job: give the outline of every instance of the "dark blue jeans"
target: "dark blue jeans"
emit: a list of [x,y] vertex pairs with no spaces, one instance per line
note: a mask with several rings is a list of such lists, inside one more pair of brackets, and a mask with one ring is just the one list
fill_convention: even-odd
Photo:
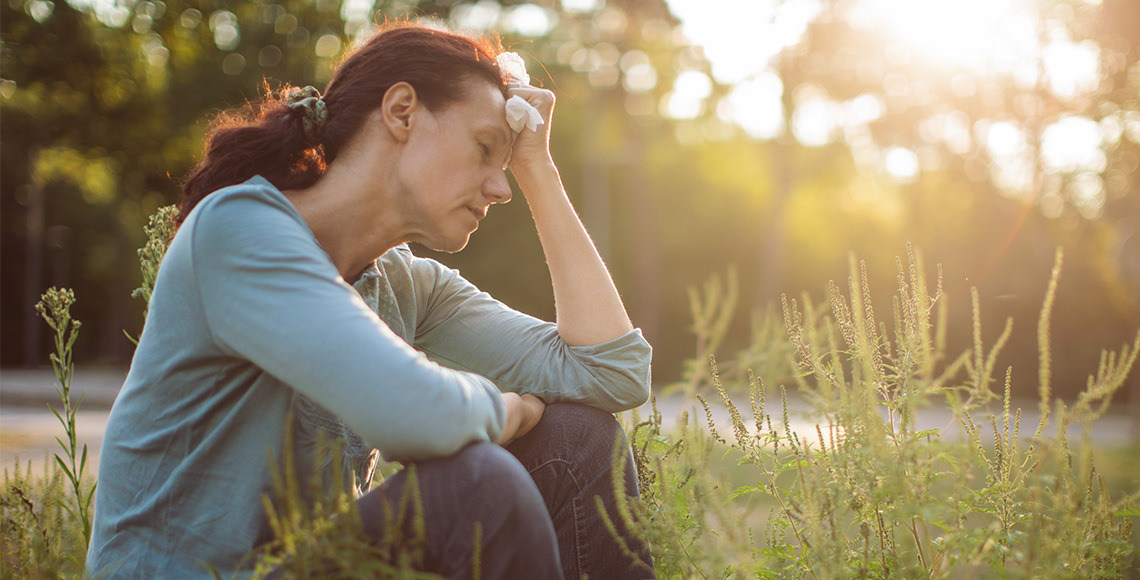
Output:
[[[534,429],[505,448],[486,442],[470,445],[451,457],[415,463],[426,523],[425,570],[453,578],[469,578],[473,566],[475,522],[479,521],[482,529],[481,568],[484,578],[579,578],[585,575],[596,579],[653,578],[652,570],[630,559],[605,527],[594,498],[599,495],[627,545],[645,564],[652,564],[648,546],[632,537],[618,520],[611,468],[615,439],[620,438],[627,449],[623,477],[627,496],[637,496],[636,474],[623,430],[611,414],[578,404],[557,403],[547,406],[540,422]],[[390,507],[401,498],[406,480],[406,470],[402,470],[357,502],[367,534],[380,538],[385,504]]]

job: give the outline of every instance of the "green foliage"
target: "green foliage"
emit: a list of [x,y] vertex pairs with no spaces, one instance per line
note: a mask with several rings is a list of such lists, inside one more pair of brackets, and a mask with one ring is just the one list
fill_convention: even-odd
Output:
[[[663,577],[707,577],[708,571],[733,569],[732,553],[717,546],[726,535],[731,537],[738,532],[734,510],[726,509],[725,498],[719,483],[705,472],[713,452],[712,442],[700,430],[690,429],[688,413],[682,413],[677,433],[667,434],[662,429],[662,416],[653,397],[651,417],[643,421],[633,412],[634,425],[628,431],[639,481],[640,499],[636,501],[623,501],[627,494],[618,492],[618,514],[601,513],[612,535],[620,541],[615,520],[651,546],[656,574]],[[624,469],[625,454],[614,450],[614,491],[623,490],[624,482],[619,478]]]
[[148,307],[161,262],[177,229],[175,220],[178,210],[176,205],[168,205],[160,208],[148,218],[148,223],[144,228],[146,239],[145,244],[137,250],[142,278],[142,284],[132,292],[131,297],[141,297]]
[[[50,355],[53,371],[59,384],[56,388],[62,404],[62,413],[54,407],[49,407],[64,429],[65,441],[57,437],[57,441],[63,449],[65,456],[55,455],[56,462],[68,480],[75,501],[73,505],[59,498],[58,503],[81,525],[84,548],[80,554],[85,554],[91,531],[90,511],[96,485],[84,481],[88,452],[86,443],[80,448],[77,443],[76,414],[82,402],[82,396],[73,404],[71,397],[71,383],[73,376],[72,349],[77,338],[81,322],[71,319],[70,309],[75,300],[74,293],[69,289],[60,289],[52,287],[44,294],[35,308],[54,333],[55,352]],[[78,556],[76,561],[82,564],[83,556]]]
[[[738,277],[735,267],[729,267],[723,283],[719,275],[713,275],[699,288],[690,285],[688,294],[692,319],[691,330],[696,338],[696,356],[686,361],[680,382],[668,386],[667,391],[680,390],[688,400],[693,400],[699,392],[709,391],[713,388],[712,375],[705,361],[723,351],[726,336],[735,316],[739,299]],[[749,342],[719,365],[718,374],[730,392],[747,389],[749,373],[756,372],[770,378],[791,379],[795,373],[790,361],[792,345],[782,337],[781,327],[773,305],[756,311],[752,314]]]
[[[148,222],[144,229],[146,241],[142,247],[137,250],[142,280],[141,285],[132,292],[131,296],[135,298],[142,298],[144,302],[144,320],[149,308],[149,302],[153,292],[158,273],[162,260],[177,229],[176,218],[178,210],[176,205],[168,205],[160,208],[148,218]],[[137,346],[137,339],[124,331],[128,339]]]
[[62,575],[77,577],[82,569],[82,555],[86,550],[86,543],[81,527],[73,516],[73,507],[67,504],[74,499],[67,496],[64,477],[58,464],[45,458],[40,471],[34,474],[31,463],[26,464],[23,469],[17,460],[11,473],[5,468],[3,487],[0,491],[0,568],[6,577],[19,578],[56,578]]
[[[1007,369],[1001,394],[995,392],[992,372],[1012,327],[1010,322],[989,349],[982,342],[980,305],[974,295],[974,346],[955,356],[947,354],[940,277],[931,290],[920,255],[909,249],[907,263],[899,262],[891,325],[875,318],[865,266],[852,259],[847,290],[830,283],[826,310],[784,299],[784,313],[798,390],[819,422],[811,435],[793,430],[784,386],[780,387],[781,405],[770,413],[766,408],[767,389],[762,379],[748,376],[749,419],[725,389],[715,358],[709,362],[710,381],[729,413],[732,436],[722,435],[709,404],[698,394],[709,429],[690,426],[683,412],[677,431],[663,434],[659,412],[631,429],[642,498],[624,503],[610,516],[653,544],[657,573],[664,577],[755,575],[766,577],[956,577],[983,574],[1019,577],[1071,576],[1075,571],[1095,577],[1121,576],[1136,563],[1131,524],[1140,504],[1134,473],[1123,491],[1112,492],[1094,462],[1091,427],[1135,364],[1140,341],[1104,355],[1097,371],[1072,406],[1050,398],[1049,320],[1062,257],[1058,254],[1039,322],[1041,419],[1032,437],[1021,433],[1021,411],[1011,408],[1012,369]],[[964,437],[916,428],[915,411],[936,401],[945,401]],[[1081,427],[1080,447],[1069,445],[1069,426]],[[990,425],[984,432],[975,418],[983,416]],[[1000,407],[986,405],[1000,398]]]
[[[273,456],[268,459],[274,477],[274,493],[262,498],[274,539],[250,556],[256,558],[255,577],[267,577],[278,572],[289,578],[376,578],[380,577],[431,578],[436,576],[415,570],[423,567],[426,532],[423,508],[415,467],[409,465],[404,490],[396,507],[385,504],[381,524],[383,539],[378,543],[371,542],[364,532],[355,498],[344,484],[341,446],[318,444],[321,453],[331,453],[333,481],[329,487],[325,473],[311,473],[306,489],[301,486],[292,452],[292,429],[286,429],[285,456],[281,465]],[[318,458],[313,465],[324,465],[325,461]],[[475,561],[476,578],[479,564]]]

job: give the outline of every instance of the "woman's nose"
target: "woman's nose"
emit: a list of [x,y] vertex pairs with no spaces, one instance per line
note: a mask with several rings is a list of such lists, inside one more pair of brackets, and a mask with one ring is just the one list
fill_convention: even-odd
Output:
[[505,203],[509,202],[512,196],[511,188],[505,171],[498,171],[485,182],[484,193],[487,198],[493,203]]

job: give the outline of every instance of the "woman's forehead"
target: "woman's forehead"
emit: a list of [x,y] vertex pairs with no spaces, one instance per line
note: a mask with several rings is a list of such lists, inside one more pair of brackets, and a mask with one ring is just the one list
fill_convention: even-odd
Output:
[[506,121],[505,106],[506,101],[499,88],[488,83],[478,83],[470,88],[466,97],[458,103],[457,112],[461,112],[478,129],[486,129],[509,134],[509,126]]

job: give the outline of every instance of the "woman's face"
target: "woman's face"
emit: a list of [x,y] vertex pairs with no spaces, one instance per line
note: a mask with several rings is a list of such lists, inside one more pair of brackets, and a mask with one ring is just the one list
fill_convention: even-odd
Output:
[[421,104],[413,114],[408,140],[398,171],[404,191],[402,195],[404,217],[410,229],[410,239],[436,250],[454,252],[463,249],[491,204],[509,202],[511,193],[504,168],[513,140],[504,112],[505,100],[498,87],[484,81],[472,81],[465,98],[432,112]]

